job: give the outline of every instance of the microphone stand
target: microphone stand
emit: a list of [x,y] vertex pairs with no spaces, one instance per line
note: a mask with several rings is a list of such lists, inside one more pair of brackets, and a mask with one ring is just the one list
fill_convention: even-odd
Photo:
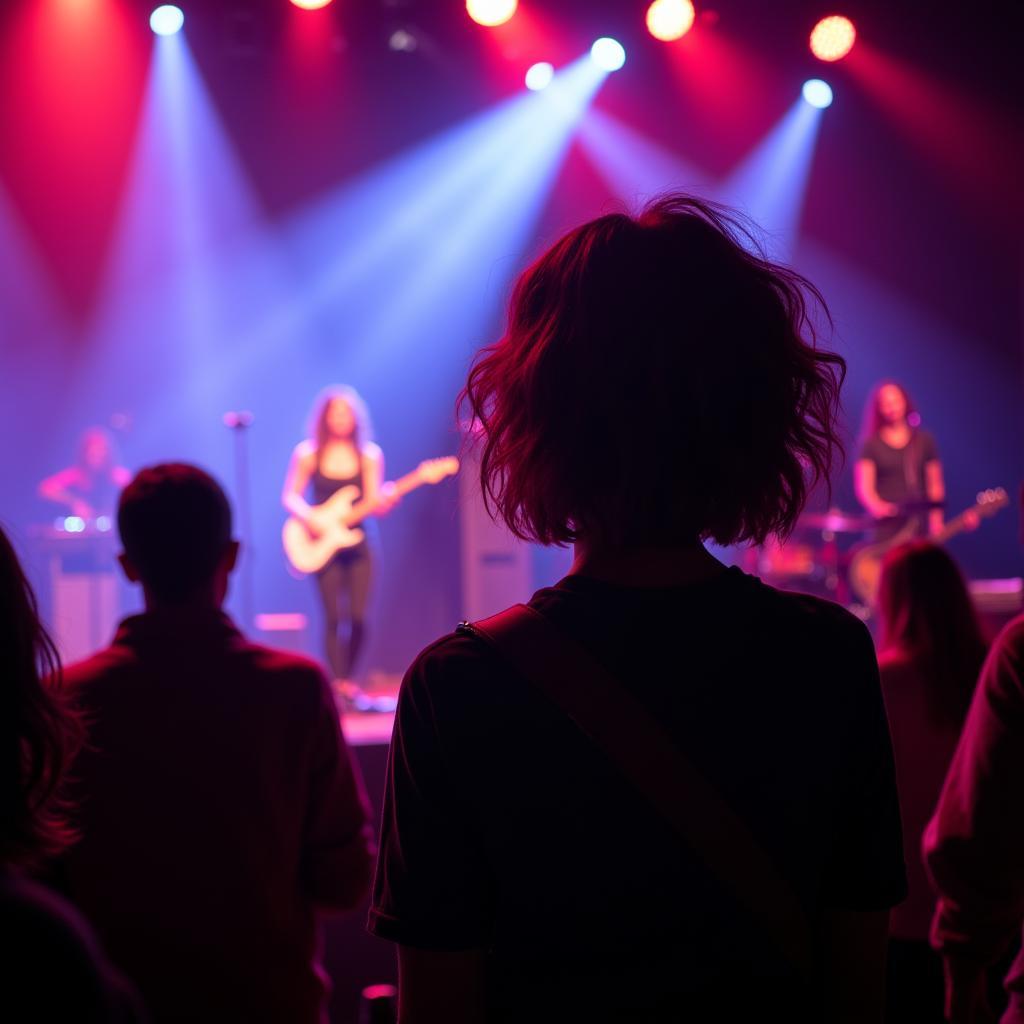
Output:
[[224,425],[231,430],[234,436],[234,459],[236,500],[238,513],[239,531],[242,539],[241,594],[242,619],[244,628],[248,631],[255,626],[253,560],[254,554],[251,507],[251,496],[247,442],[248,430],[254,420],[253,413],[246,411],[228,411],[223,416]]

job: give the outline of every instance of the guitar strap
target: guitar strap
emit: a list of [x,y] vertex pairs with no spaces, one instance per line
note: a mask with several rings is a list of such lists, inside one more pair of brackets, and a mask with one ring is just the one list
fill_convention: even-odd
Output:
[[587,652],[531,607],[520,604],[507,611],[461,628],[484,639],[524,679],[530,682],[564,713],[610,759],[735,897],[800,975],[809,980],[813,961],[810,924],[790,885],[743,822],[674,743],[658,721]]
[[915,429],[904,451],[903,466],[908,495],[914,499],[923,497],[923,483],[920,462],[920,436],[919,431]]

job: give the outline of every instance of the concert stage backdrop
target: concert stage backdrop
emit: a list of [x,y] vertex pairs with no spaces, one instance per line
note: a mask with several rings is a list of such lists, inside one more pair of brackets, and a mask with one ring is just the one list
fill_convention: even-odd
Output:
[[[318,390],[336,381],[354,385],[368,401],[391,476],[460,446],[453,405],[474,350],[499,336],[510,281],[563,228],[668,188],[689,188],[738,205],[763,223],[769,246],[820,286],[835,319],[835,343],[850,362],[846,408],[851,459],[834,481],[834,505],[855,509],[849,474],[861,404],[874,381],[889,376],[906,383],[942,450],[952,512],[985,487],[1020,485],[1024,431],[1021,314],[1022,139],[1014,105],[1022,94],[1019,25],[995,5],[966,6],[955,27],[928,5],[864,1],[841,5],[858,26],[858,42],[844,61],[823,65],[807,49],[808,32],[833,4],[728,0],[698,5],[695,28],[673,44],[647,34],[642,0],[525,0],[509,25],[489,30],[470,21],[460,0],[359,0],[306,12],[283,0],[182,0],[185,28],[162,38],[149,29],[151,5],[131,0],[6,0],[0,12],[0,428],[3,438],[2,512],[41,582],[46,568],[28,544],[29,527],[55,515],[35,494],[39,479],[68,463],[84,426],[111,427],[130,469],[164,459],[196,460],[226,483],[240,509],[254,612],[317,612],[312,586],[287,574],[279,543],[282,476]],[[461,617],[457,487],[451,482],[413,494],[381,525],[382,552],[368,665],[394,672]],[[1024,572],[1017,513],[1010,510],[952,548],[972,576],[1007,577]],[[590,45],[599,36],[615,36],[625,47],[626,65],[611,72],[590,61]],[[803,82],[827,79],[835,102],[821,110],[802,99]],[[565,553],[536,555],[538,586],[565,569]],[[556,70],[548,89],[525,89],[524,72],[544,60]],[[253,414],[242,437],[223,423],[229,410]],[[239,485],[235,459],[244,443],[249,482]],[[638,424],[622,424],[642,444],[658,445]]]

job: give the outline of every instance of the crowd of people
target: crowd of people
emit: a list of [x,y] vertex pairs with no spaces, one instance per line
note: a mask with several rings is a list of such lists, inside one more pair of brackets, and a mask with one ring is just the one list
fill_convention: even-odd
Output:
[[[945,551],[923,539],[898,545],[885,556],[878,592],[876,636],[838,604],[774,589],[711,556],[703,543],[756,543],[792,530],[813,483],[827,479],[840,451],[837,421],[845,364],[813,332],[822,298],[807,280],[759,252],[752,228],[725,209],[689,196],[666,195],[635,216],[609,214],[571,231],[523,273],[513,293],[505,336],[477,356],[461,400],[481,427],[481,485],[492,512],[523,540],[575,546],[571,573],[522,605],[438,639],[410,666],[399,695],[378,844],[358,770],[345,744],[330,683],[317,663],[250,643],[222,610],[238,551],[223,489],[194,465],[153,465],[126,481],[116,504],[123,574],[142,589],[146,610],[122,622],[109,648],[62,670],[12,546],[1,532],[0,927],[7,951],[4,1002],[33,1008],[23,1020],[321,1022],[329,984],[320,960],[322,915],[357,908],[370,890],[369,932],[398,946],[401,1024],[467,1024],[488,1021],[881,1021],[1024,1022],[1024,959],[1010,973],[1001,1007],[992,972],[1012,954],[1024,916],[1024,616],[987,646],[959,570]],[[337,465],[298,449],[285,494],[298,515],[306,482],[325,490],[376,469],[338,447]],[[369,553],[358,550],[323,593],[327,606],[369,572]],[[342,643],[331,619],[327,644],[334,676],[350,672],[361,636]],[[882,478],[862,473],[860,487],[881,503]],[[318,424],[343,409],[328,396]],[[930,497],[942,481],[921,476]]]

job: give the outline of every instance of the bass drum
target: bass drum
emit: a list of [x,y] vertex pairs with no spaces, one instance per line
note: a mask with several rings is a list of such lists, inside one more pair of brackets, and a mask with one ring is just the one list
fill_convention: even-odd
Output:
[[770,538],[759,547],[749,549],[744,565],[745,570],[758,576],[767,584],[781,590],[803,593],[835,600],[836,594],[836,581],[814,544],[791,538],[783,543],[774,538]]

